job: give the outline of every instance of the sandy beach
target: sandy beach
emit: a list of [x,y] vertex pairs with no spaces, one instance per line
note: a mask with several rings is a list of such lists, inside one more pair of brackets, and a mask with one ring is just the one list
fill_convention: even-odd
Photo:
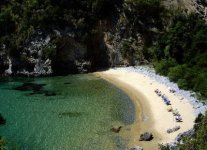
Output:
[[[131,72],[123,69],[111,69],[109,70],[95,73],[95,75],[100,77],[113,84],[127,93],[132,100],[136,108],[136,118],[134,123],[130,127],[130,138],[129,147],[134,147],[132,146],[138,145],[142,147],[146,150],[154,150],[158,149],[158,143],[166,143],[173,142],[179,133],[181,133],[193,128],[195,116],[194,109],[187,99],[183,97],[176,93],[171,93],[166,85],[158,82],[149,77],[144,74],[135,72]],[[175,118],[172,113],[167,111],[167,105],[163,102],[162,98],[157,95],[153,90],[158,89],[164,94],[168,97],[171,102],[171,107],[178,110],[181,115],[183,122],[176,122]],[[147,142],[139,141],[139,135],[144,132],[151,132],[155,138],[151,141]],[[175,127],[176,126],[182,127],[177,131],[173,133],[166,133],[167,129]],[[124,135],[125,128],[119,133]]]

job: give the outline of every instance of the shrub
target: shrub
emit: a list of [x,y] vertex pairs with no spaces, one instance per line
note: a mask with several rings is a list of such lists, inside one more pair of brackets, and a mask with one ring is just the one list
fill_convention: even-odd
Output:
[[177,66],[169,68],[169,71],[168,76],[170,80],[177,82],[178,80],[183,78],[186,72],[186,66],[184,65],[177,65]]
[[171,59],[169,60],[163,59],[157,63],[155,63],[155,70],[159,73],[163,75],[167,75],[169,71],[170,68],[176,66],[176,64],[175,60]]
[[186,89],[188,89],[188,84],[186,80],[184,79],[178,79],[177,83],[178,83],[179,88]]

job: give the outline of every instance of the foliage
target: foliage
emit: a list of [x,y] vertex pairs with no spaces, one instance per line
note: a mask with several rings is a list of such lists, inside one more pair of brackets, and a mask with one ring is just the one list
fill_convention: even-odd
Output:
[[3,138],[0,136],[0,150],[8,150],[7,147],[7,141]]
[[173,59],[165,60],[167,59],[163,59],[161,60],[157,63],[155,63],[155,70],[161,74],[163,75],[167,75],[169,71],[170,66],[171,67],[174,67],[176,65],[176,61]]
[[[186,89],[190,89],[200,93],[203,97],[207,97],[207,79],[206,81],[207,75],[206,69],[207,63],[206,59],[207,53],[206,49],[207,47],[207,27],[204,21],[194,14],[186,15],[178,14],[172,18],[172,23],[168,30],[163,33],[160,37],[157,46],[156,55],[156,59],[158,60],[155,64],[156,71],[164,75],[168,75],[169,79],[178,83],[179,87]],[[175,60],[175,64],[169,64],[169,60],[171,63],[171,60]]]
[[[205,115],[206,116],[204,116],[200,114],[198,118],[199,119],[196,119],[195,123],[196,123],[194,127],[195,131],[195,135],[194,133],[193,137],[185,137],[183,140],[183,144],[180,143],[176,148],[176,150],[203,150],[207,149],[207,125],[206,127],[207,121],[207,111]],[[169,150],[169,148],[162,145],[160,145],[160,149],[163,150]]]
[[162,0],[127,0],[125,3],[123,10],[124,14],[125,18],[126,17],[127,23],[130,27],[132,33],[140,33],[144,39],[144,43],[146,47],[150,47],[152,45],[153,41],[156,37],[156,33],[153,33],[155,32],[150,30],[153,28],[159,29],[158,30],[158,31],[163,29],[163,23],[162,19],[163,19],[166,13],[164,8],[162,4],[161,3]]
[[80,39],[89,33],[96,28],[98,22],[103,19],[109,20],[113,18],[114,13],[118,13],[117,9],[121,6],[122,0],[117,0],[113,1],[107,0],[61,0],[18,0],[6,1],[0,1],[0,44],[5,44],[7,48],[7,52],[16,57],[20,52],[25,45],[25,41],[36,31],[39,29],[44,30],[63,29],[67,28],[76,32],[80,36],[76,39]]
[[123,58],[129,60],[130,62],[128,63],[132,64],[133,60],[132,61],[134,53],[134,49],[130,46],[132,44],[128,41],[124,41],[123,44],[121,51]]

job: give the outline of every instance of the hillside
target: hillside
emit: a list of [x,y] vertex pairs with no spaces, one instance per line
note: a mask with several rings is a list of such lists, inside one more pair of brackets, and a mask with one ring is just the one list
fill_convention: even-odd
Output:
[[[190,90],[196,92],[195,96],[202,100],[207,98],[207,12],[207,0],[100,0],[35,0],[0,0],[0,76],[37,76],[60,75],[65,75],[77,73],[85,73],[107,68],[119,66],[133,66],[146,64],[153,66],[160,75],[168,76],[171,81],[178,83],[180,88]],[[194,144],[190,143],[191,139],[186,140],[189,146],[181,145],[181,149],[190,149],[195,146],[206,149],[206,127],[203,125],[206,121],[205,117],[200,121],[201,127],[196,128],[198,132],[193,140]]]
[[[152,45],[156,43],[160,34],[168,28],[175,12],[180,9],[180,13],[186,13],[195,12],[201,16],[204,10],[196,9],[204,6],[191,1],[179,0],[170,1],[152,0],[148,1],[130,0],[117,0],[112,2],[108,0],[75,1],[63,1],[49,0],[42,2],[38,0],[13,0],[11,1],[5,0],[0,3],[1,12],[0,17],[1,33],[0,37],[1,45],[1,59],[0,61],[1,69],[0,73],[13,74],[39,75],[62,74],[74,73],[92,71],[101,68],[120,65],[136,65],[150,61],[153,57],[149,49]],[[124,49],[129,49],[126,53]],[[131,48],[127,47],[132,44]]]

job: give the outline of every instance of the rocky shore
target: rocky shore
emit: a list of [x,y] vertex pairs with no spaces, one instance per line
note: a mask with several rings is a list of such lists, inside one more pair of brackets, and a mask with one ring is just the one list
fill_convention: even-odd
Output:
[[181,97],[181,99],[185,99],[184,98],[189,101],[189,103],[193,106],[194,110],[195,116],[197,116],[201,113],[204,114],[204,113],[207,109],[205,102],[202,102],[197,99],[195,94],[196,94],[195,92],[183,90],[179,88],[177,84],[170,81],[167,77],[161,76],[155,73],[155,71],[152,67],[146,66],[139,66],[135,67],[131,67],[117,68],[114,69],[125,70],[128,72],[135,72],[143,74],[146,76],[147,76],[159,83],[166,85],[168,87],[170,87],[175,90],[177,95]]
[[[196,93],[192,92],[193,91],[188,91],[180,89],[177,84],[170,81],[167,77],[161,76],[155,73],[155,71],[152,67],[146,66],[137,66],[135,67],[126,67],[114,68],[114,70],[119,70],[125,71],[129,73],[137,73],[142,74],[147,77],[159,83],[171,88],[172,89],[176,91],[175,93],[180,99],[181,100],[185,99],[186,100],[192,105],[195,117],[198,117],[200,113],[201,114],[204,114],[207,109],[207,106],[205,102],[199,101],[196,97]],[[194,133],[195,132],[193,128],[191,129],[186,131],[178,134],[174,141],[166,144],[166,142],[164,145],[169,147],[171,149],[175,149],[177,144],[181,142],[183,137],[192,137]]]

